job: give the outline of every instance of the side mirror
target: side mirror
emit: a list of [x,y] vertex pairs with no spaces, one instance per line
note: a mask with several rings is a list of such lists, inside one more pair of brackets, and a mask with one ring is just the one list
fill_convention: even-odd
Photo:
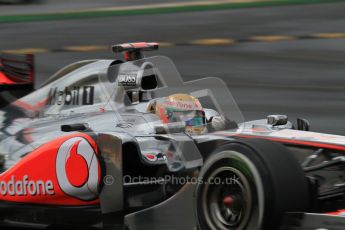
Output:
[[89,128],[88,124],[84,123],[77,123],[73,124],[69,124],[61,125],[61,131],[66,132],[81,131],[85,131]]
[[277,126],[286,125],[288,121],[288,117],[285,115],[270,115],[268,116],[267,117],[267,124],[274,126]]
[[297,130],[305,131],[309,131],[310,129],[310,124],[308,120],[303,118],[297,118]]

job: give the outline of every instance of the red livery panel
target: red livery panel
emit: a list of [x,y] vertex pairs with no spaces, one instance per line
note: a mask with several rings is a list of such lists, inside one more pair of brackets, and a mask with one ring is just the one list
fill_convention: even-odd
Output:
[[14,202],[33,204],[45,204],[69,206],[74,206],[98,204],[98,192],[101,175],[97,146],[94,140],[90,136],[80,133],[62,137],[57,139],[42,146],[33,151],[4,173],[0,175],[0,200]]

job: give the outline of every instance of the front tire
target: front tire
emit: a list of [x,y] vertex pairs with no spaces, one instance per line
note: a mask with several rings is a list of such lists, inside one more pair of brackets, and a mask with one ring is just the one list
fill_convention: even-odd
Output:
[[298,162],[287,148],[280,144],[260,139],[248,139],[227,144],[220,147],[209,156],[200,172],[199,179],[201,180],[196,189],[196,212],[199,230],[216,229],[222,230],[229,229],[243,230],[262,229],[266,230],[273,229],[278,229],[284,214],[291,211],[298,212],[304,212],[308,210],[310,206],[309,190],[307,180]]

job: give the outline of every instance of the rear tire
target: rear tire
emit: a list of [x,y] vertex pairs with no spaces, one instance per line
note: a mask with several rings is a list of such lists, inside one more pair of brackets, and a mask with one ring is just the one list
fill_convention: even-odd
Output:
[[308,182],[298,162],[287,148],[280,144],[260,139],[247,139],[227,144],[220,147],[209,156],[200,172],[199,179],[203,181],[197,185],[196,192],[196,213],[198,221],[198,229],[203,230],[213,229],[260,230],[278,229],[285,212],[305,212],[309,210],[310,206],[309,189]]

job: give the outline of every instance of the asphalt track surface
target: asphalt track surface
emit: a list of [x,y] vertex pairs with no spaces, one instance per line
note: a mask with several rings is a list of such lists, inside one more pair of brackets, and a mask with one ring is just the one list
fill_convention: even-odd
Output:
[[[286,114],[293,120],[298,117],[308,118],[312,125],[312,130],[345,135],[345,39],[306,39],[271,42],[247,42],[224,46],[180,46],[163,48],[157,53],[168,56],[174,60],[185,80],[197,79],[201,76],[217,76],[225,80],[242,111],[246,120],[262,118],[269,114]],[[226,10],[130,16],[62,21],[0,24],[0,50],[33,47],[52,49],[66,46],[83,45],[109,45],[122,42],[143,41],[156,41],[182,43],[196,39],[217,38],[227,38],[240,39],[258,35],[286,35],[297,36],[307,34],[345,32],[345,3],[334,3],[297,6],[271,7],[231,10]],[[38,75],[37,84],[41,83],[50,75],[61,67],[77,60],[99,58],[114,58],[110,51],[100,52],[62,52],[38,54],[36,59]]]
[[[23,4],[19,5],[11,4],[4,4],[0,5],[0,11],[2,15],[19,14],[23,14],[40,13],[45,12],[45,13],[61,11],[82,10],[98,8],[113,7],[134,6],[139,5],[143,5],[164,3],[160,0],[35,0],[30,4]],[[168,0],[163,2],[165,3],[169,3],[192,2],[201,1],[199,0]],[[207,0],[200,0],[205,1]]]

